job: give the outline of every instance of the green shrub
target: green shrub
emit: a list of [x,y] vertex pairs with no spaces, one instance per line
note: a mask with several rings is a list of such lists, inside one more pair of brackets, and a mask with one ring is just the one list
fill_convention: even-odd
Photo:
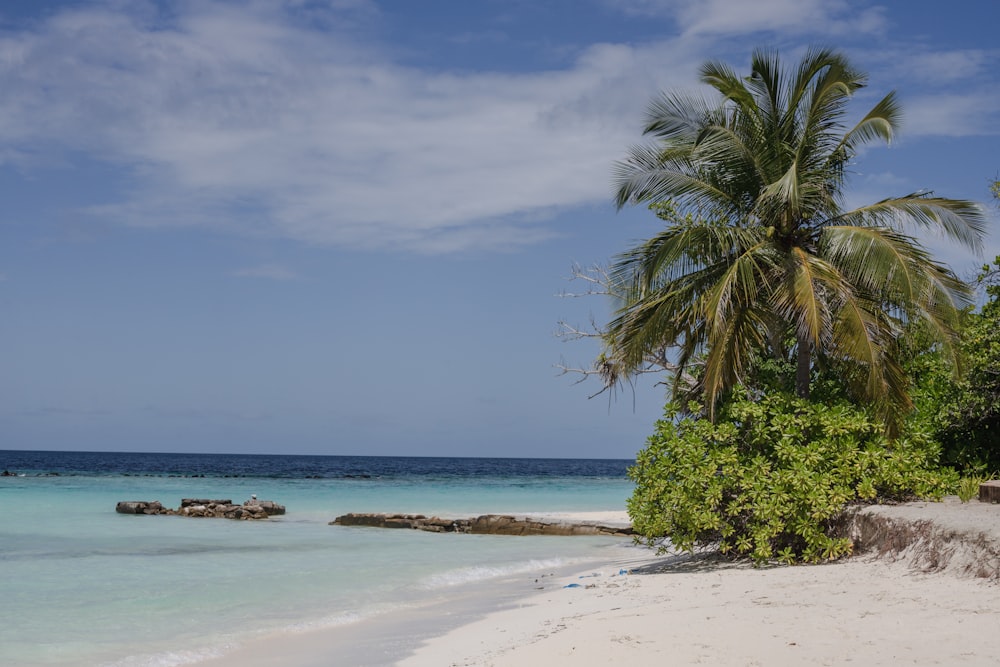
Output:
[[942,446],[942,462],[971,477],[1000,473],[1000,255],[992,265],[984,266],[978,282],[988,298],[979,312],[966,312],[962,322],[960,349],[964,361],[962,374],[956,375],[944,361],[943,351],[928,338],[920,327],[912,324],[907,327],[905,345],[909,348],[904,367],[911,380],[915,411],[907,417],[911,423],[921,422]]
[[627,504],[636,534],[649,545],[661,544],[665,536],[675,548],[690,551],[696,546],[717,545],[722,553],[751,558],[757,564],[775,559],[790,562],[832,560],[850,553],[851,542],[831,535],[832,522],[849,502],[941,496],[958,482],[956,472],[937,467],[938,445],[925,431],[911,431],[890,442],[883,434],[883,424],[869,413],[845,402],[825,404],[779,395],[766,396],[756,403],[740,396],[730,402],[714,424],[700,417],[677,418],[677,410],[671,405],[628,474],[637,486]]
[[986,479],[979,477],[962,477],[958,482],[956,492],[959,498],[962,503],[967,503],[978,496],[980,484]]

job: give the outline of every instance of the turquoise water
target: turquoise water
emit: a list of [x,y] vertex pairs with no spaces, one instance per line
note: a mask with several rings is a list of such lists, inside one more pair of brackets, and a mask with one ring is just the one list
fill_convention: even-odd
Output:
[[[608,559],[610,552],[624,548],[621,539],[479,536],[328,526],[335,516],[354,511],[398,511],[461,517],[484,513],[622,510],[632,487],[623,474],[576,474],[570,462],[553,462],[545,471],[478,468],[471,473],[463,459],[440,473],[407,474],[405,460],[395,472],[359,477],[323,473],[316,476],[267,476],[265,460],[253,472],[232,478],[210,470],[205,478],[181,474],[74,470],[50,476],[43,465],[0,480],[0,563],[3,569],[3,603],[0,607],[0,665],[191,665],[267,634],[296,632],[353,624],[509,578]],[[252,494],[286,505],[288,514],[263,522],[115,514],[115,504],[122,500],[156,500],[175,508],[184,497],[230,498],[240,503]],[[14,470],[9,461],[0,454],[0,466]]]

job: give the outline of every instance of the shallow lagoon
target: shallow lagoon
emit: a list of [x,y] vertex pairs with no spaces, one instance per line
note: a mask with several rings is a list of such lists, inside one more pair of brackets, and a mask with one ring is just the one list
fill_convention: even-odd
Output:
[[[23,475],[0,478],[0,552],[6,588],[0,614],[0,663],[24,665],[181,665],[220,655],[257,637],[349,625],[468,594],[479,587],[526,586],[533,576],[607,559],[609,550],[623,549],[623,539],[479,536],[327,526],[335,516],[353,511],[399,511],[462,517],[485,513],[578,512],[621,510],[632,487],[624,475],[628,461],[472,459],[423,459],[360,457],[286,457],[24,453],[0,451],[0,467]],[[183,497],[230,498],[240,503],[252,494],[284,504],[289,513],[262,523],[115,514],[114,507],[119,500],[156,500],[175,508]]]

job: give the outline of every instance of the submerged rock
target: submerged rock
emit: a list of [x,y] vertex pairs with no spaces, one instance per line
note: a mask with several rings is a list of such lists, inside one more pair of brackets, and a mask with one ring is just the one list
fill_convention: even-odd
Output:
[[286,511],[285,507],[269,500],[259,500],[253,498],[240,505],[233,504],[232,499],[197,499],[187,498],[181,500],[181,506],[177,509],[166,508],[159,501],[123,501],[116,504],[116,512],[126,514],[161,514],[200,518],[224,518],[236,520],[262,520],[274,515],[283,515]]
[[116,512],[126,514],[153,514],[168,513],[172,511],[164,508],[159,501],[122,501],[117,503],[116,508]]
[[354,526],[420,530],[431,532],[449,532],[502,535],[555,535],[560,536],[583,535],[603,535],[632,536],[632,528],[625,526],[609,526],[587,522],[552,521],[507,515],[483,515],[471,518],[450,518],[432,517],[416,514],[350,513],[335,518],[329,525]]

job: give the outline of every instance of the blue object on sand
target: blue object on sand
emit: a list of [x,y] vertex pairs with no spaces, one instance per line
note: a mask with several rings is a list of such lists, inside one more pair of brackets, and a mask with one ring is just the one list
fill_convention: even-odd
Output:
[[563,587],[566,588],[577,588],[581,587],[580,584],[574,583],[572,583],[567,585]]

